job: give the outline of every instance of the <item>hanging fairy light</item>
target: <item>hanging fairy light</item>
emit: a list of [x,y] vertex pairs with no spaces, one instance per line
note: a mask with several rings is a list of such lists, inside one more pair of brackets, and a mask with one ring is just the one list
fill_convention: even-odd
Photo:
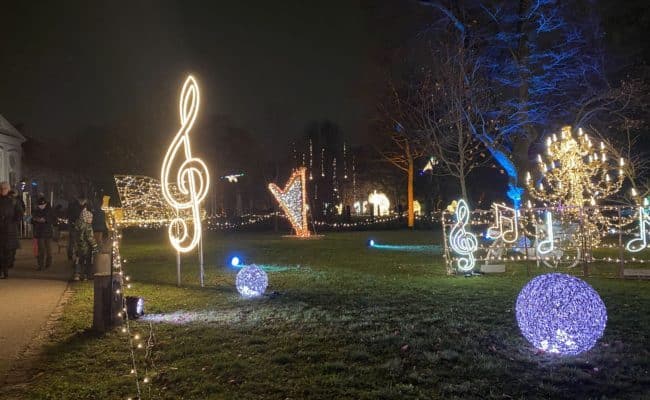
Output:
[[332,161],[332,200],[335,201],[338,199],[338,186],[336,170],[336,157],[334,157]]
[[347,180],[348,178],[347,159],[347,147],[345,141],[343,144],[343,169],[344,177],[343,175],[344,180]]
[[356,165],[355,156],[353,153],[352,158],[352,197],[353,201],[356,201]]
[[310,181],[313,180],[313,145],[312,138],[309,138],[309,179]]
[[118,217],[117,209],[107,207],[103,209],[106,213],[111,243],[111,268],[117,279],[117,287],[114,291],[115,295],[122,296],[122,307],[115,316],[123,321],[121,332],[126,335],[128,346],[128,352],[130,356],[129,369],[129,375],[134,379],[136,394],[138,399],[142,398],[143,385],[149,384],[151,372],[146,367],[146,361],[143,368],[138,368],[138,353],[145,350],[145,359],[149,357],[154,344],[154,336],[151,324],[149,334],[146,338],[135,330],[132,324],[132,319],[136,318],[144,313],[144,303],[140,297],[125,296],[127,292],[132,288],[129,277],[124,270],[124,265],[127,261],[122,258],[120,250],[121,233],[120,228],[121,221]]

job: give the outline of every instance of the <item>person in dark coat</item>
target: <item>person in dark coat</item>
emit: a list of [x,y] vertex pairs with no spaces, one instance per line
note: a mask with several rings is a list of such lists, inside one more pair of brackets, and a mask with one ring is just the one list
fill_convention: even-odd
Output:
[[73,261],[74,257],[74,244],[76,237],[75,224],[79,218],[82,210],[86,203],[86,199],[82,198],[76,198],[69,202],[67,211],[68,227],[69,234],[68,251],[68,259]]
[[16,198],[9,195],[10,190],[10,186],[8,182],[1,182],[0,185],[0,279],[4,279],[8,278],[8,267],[14,263],[15,251],[19,246],[17,225],[21,220],[24,214],[24,210],[20,203]]
[[[27,209],[26,208],[25,203],[22,198],[16,190],[10,188],[9,196],[15,199],[20,205],[23,211]],[[8,268],[10,269],[14,267],[15,258],[17,249],[20,248],[20,240],[16,249],[11,249],[10,254],[11,262]],[[22,217],[21,220],[17,222],[17,232],[21,232],[22,221]]]
[[108,229],[107,230],[106,217],[105,213],[102,209],[100,205],[97,206],[93,207],[93,215],[92,226],[94,238],[98,245],[102,246],[101,245]]
[[46,269],[50,267],[52,263],[52,251],[53,227],[56,222],[56,218],[52,209],[45,198],[42,197],[38,199],[36,208],[32,211],[33,236],[37,243],[38,252],[37,254],[38,270]]

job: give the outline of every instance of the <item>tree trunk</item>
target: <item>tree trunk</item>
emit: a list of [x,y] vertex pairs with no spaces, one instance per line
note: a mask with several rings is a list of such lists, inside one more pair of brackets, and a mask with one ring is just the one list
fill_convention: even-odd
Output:
[[409,156],[408,163],[408,182],[407,191],[408,213],[408,228],[414,228],[414,167],[414,163],[413,159]]
[[468,196],[467,193],[466,181],[465,176],[461,174],[459,178],[459,183],[460,183],[462,199],[463,199],[468,202],[469,202]]

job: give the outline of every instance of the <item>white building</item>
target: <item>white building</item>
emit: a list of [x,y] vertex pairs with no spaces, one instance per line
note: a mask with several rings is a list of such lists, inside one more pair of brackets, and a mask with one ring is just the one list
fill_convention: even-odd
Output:
[[21,170],[22,150],[21,146],[27,139],[19,132],[0,114],[0,181],[8,181],[13,187],[21,177]]

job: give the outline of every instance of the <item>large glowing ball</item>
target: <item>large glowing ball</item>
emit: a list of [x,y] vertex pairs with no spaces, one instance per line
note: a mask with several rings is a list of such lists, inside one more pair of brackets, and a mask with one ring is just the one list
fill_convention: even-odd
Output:
[[243,267],[238,273],[236,279],[236,287],[241,296],[245,298],[254,298],[263,295],[268,285],[268,278],[265,271],[257,266],[253,264]]
[[375,245],[375,241],[372,239],[370,239],[367,243],[369,247],[373,247]]
[[606,325],[607,313],[605,305],[596,291],[588,284],[579,278],[559,273],[552,273],[535,277],[521,290],[516,303],[516,316],[519,327],[524,337],[536,348],[551,353],[567,355],[576,355],[591,349],[602,336]]
[[239,257],[237,256],[235,256],[230,259],[230,265],[233,267],[235,267],[239,266],[241,261]]

